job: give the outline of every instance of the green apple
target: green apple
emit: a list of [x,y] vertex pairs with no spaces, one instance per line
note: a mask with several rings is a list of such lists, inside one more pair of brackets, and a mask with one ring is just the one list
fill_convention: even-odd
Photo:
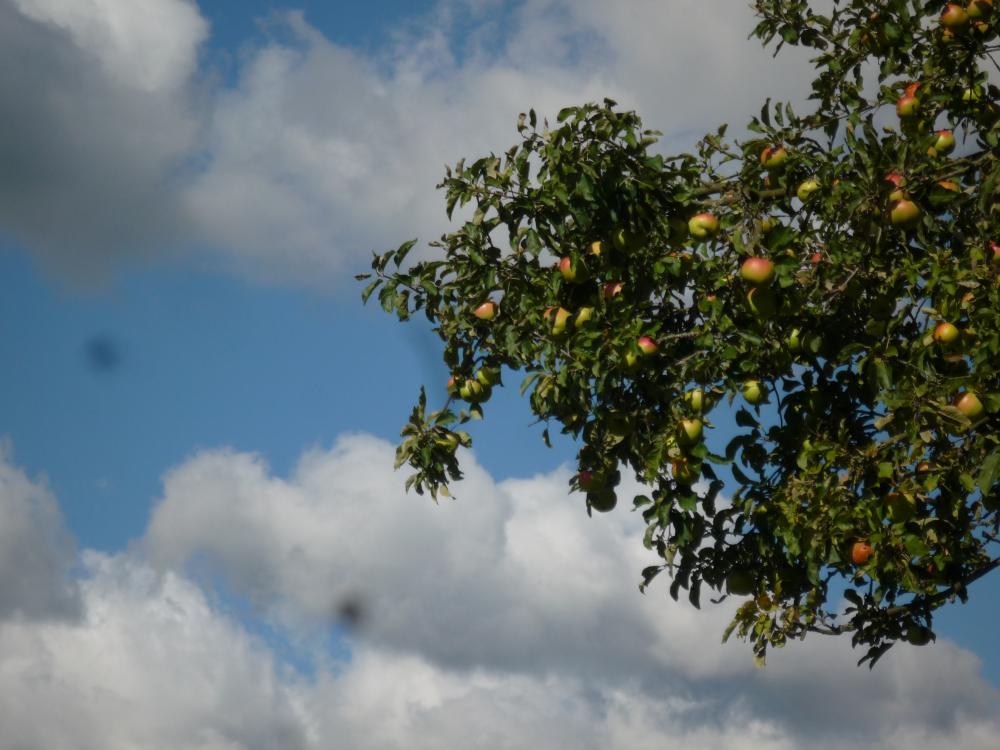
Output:
[[679,425],[678,442],[683,445],[692,445],[700,441],[703,435],[703,424],[702,420],[696,418],[694,419],[683,419]]
[[485,367],[478,370],[475,375],[476,380],[483,386],[492,386],[498,384],[500,381],[500,369]]
[[967,417],[971,419],[976,419],[983,413],[984,409],[983,404],[975,393],[969,391],[961,394],[954,400],[954,406]]
[[796,194],[799,200],[803,202],[806,202],[812,194],[819,190],[821,186],[818,180],[814,178],[809,178],[800,183],[797,189]]
[[775,275],[775,268],[773,262],[765,258],[757,257],[752,257],[745,260],[741,266],[740,271],[740,275],[743,280],[756,286],[766,285],[772,281]]
[[475,309],[474,314],[478,319],[486,321],[493,320],[496,316],[498,311],[498,307],[496,303],[492,301],[486,301],[481,304]]
[[473,379],[467,379],[462,385],[459,391],[460,398],[471,403],[475,403],[486,400],[489,397],[490,391],[489,387],[484,385],[478,381]]
[[906,629],[906,639],[911,645],[920,646],[924,646],[934,639],[934,632],[925,626],[917,625],[912,625]]
[[689,408],[695,413],[700,414],[703,412],[705,405],[705,400],[703,390],[700,388],[695,388],[688,391],[684,394],[684,399]]
[[962,101],[967,103],[978,102],[984,97],[984,90],[982,85],[977,83],[973,86],[965,89],[962,95]]
[[966,11],[969,18],[976,21],[988,17],[991,13],[993,9],[993,0],[970,0],[967,6]]
[[603,513],[609,512],[615,508],[617,503],[617,499],[615,490],[608,488],[587,492],[587,503],[590,508],[596,511]]
[[574,320],[574,325],[578,328],[582,327],[592,319],[594,312],[594,307],[584,307],[579,309]]
[[766,394],[762,387],[760,382],[756,380],[751,380],[744,383],[741,394],[745,400],[752,405],[758,405],[764,402],[766,398]]
[[435,439],[435,443],[449,452],[454,453],[457,449],[460,443],[460,438],[455,432],[448,432],[441,436],[436,438]]
[[904,229],[912,228],[919,222],[921,213],[919,207],[914,203],[908,199],[904,198],[896,202],[892,208],[890,214],[891,223],[895,226]]
[[800,328],[794,328],[786,339],[786,346],[790,352],[797,353],[802,350],[802,340]]
[[969,21],[969,16],[965,9],[955,3],[949,3],[945,8],[940,18],[940,25],[954,33],[962,32],[968,27]]
[[688,228],[692,237],[701,240],[714,238],[718,234],[720,226],[719,221],[713,214],[706,212],[701,212],[692,217],[688,223]]

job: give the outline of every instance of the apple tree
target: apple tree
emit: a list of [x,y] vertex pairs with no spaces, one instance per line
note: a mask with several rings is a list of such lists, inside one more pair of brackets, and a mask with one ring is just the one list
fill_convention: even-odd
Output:
[[1000,13],[991,0],[833,0],[756,0],[756,35],[768,46],[802,45],[814,52],[815,77],[806,113],[770,100],[748,124],[749,137],[731,140],[722,126],[683,154],[665,154],[637,115],[607,101],[563,109],[551,125],[530,112],[519,116],[515,146],[448,169],[442,184],[449,218],[457,207],[466,219],[435,243],[431,260],[406,262],[415,240],[375,257],[364,299],[374,295],[403,321],[420,311],[433,324],[452,374],[444,407],[430,412],[422,390],[396,457],[414,468],[406,486],[438,497],[460,473],[455,448],[471,441],[460,425],[481,417],[503,371],[518,372],[537,418],[577,440],[579,469],[570,489],[582,492],[589,512],[615,508],[621,472],[632,472],[649,490],[627,500],[648,524],[644,542],[661,560],[642,572],[643,587],[665,570],[673,597],[737,596],[741,603],[728,630],[750,641],[756,656],[809,633],[850,634],[871,665],[895,642],[927,643],[935,609],[968,595],[969,585],[1000,565],[1000,124],[1000,93],[987,76],[998,68]]

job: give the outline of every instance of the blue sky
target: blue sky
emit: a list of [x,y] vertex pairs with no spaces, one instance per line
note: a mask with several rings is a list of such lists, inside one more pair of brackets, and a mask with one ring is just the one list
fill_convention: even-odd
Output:
[[[393,444],[422,383],[440,401],[447,376],[434,336],[419,320],[405,326],[360,300],[353,274],[366,270],[372,253],[418,235],[426,241],[448,227],[435,185],[446,163],[509,146],[517,113],[531,105],[542,112],[607,95],[635,107],[677,147],[726,119],[742,120],[768,95],[806,92],[800,58],[775,61],[745,40],[751,18],[722,2],[685,2],[684,25],[664,7],[646,3],[432,0],[359,4],[129,0],[0,0],[0,102],[7,124],[0,140],[0,345],[0,433],[7,442],[0,463],[0,701],[0,721],[17,747],[329,747],[381,748],[462,746],[473,735],[478,747],[652,747],[678,741],[694,748],[846,747],[862,735],[882,747],[985,749],[995,738],[1000,656],[994,640],[998,581],[977,584],[970,604],[941,612],[938,645],[894,650],[873,673],[857,669],[847,642],[810,637],[756,671],[744,644],[718,645],[730,605],[696,611],[669,603],[663,589],[638,594],[642,527],[626,510],[588,520],[580,498],[565,493],[575,448],[563,439],[550,451],[514,387],[500,391],[488,406],[457,502],[438,505],[400,491],[404,473],[391,471]],[[356,632],[336,623],[347,602],[362,614]]]

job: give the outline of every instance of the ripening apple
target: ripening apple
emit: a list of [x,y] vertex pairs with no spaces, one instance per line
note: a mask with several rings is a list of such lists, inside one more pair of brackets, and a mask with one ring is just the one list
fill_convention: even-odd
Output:
[[649,356],[653,354],[657,351],[658,347],[655,341],[648,336],[641,336],[637,341],[637,346],[640,352],[645,356]]
[[920,461],[915,468],[915,473],[918,475],[924,475],[930,472],[932,468],[931,464],[927,461]]
[[904,177],[899,172],[892,172],[885,175],[885,180],[891,184],[893,188],[889,195],[889,202],[893,203],[907,197],[903,188],[906,182]]
[[579,309],[574,320],[574,325],[578,328],[582,327],[592,319],[594,312],[594,307],[584,307]]
[[755,380],[751,380],[744,383],[741,393],[744,399],[751,405],[758,405],[764,402],[766,395],[759,381]]
[[994,242],[990,242],[990,261],[992,266],[996,269],[1000,268],[1000,243]]
[[736,596],[749,596],[754,592],[755,584],[753,573],[749,570],[745,569],[737,569],[730,573],[725,580],[725,587],[728,594]]
[[940,25],[954,33],[963,31],[967,28],[969,21],[969,17],[965,9],[955,3],[949,3],[945,8],[940,18]]
[[993,9],[993,0],[970,0],[967,6],[966,12],[969,18],[976,21],[988,17],[991,13]]
[[678,438],[679,443],[683,445],[692,445],[700,441],[703,434],[703,422],[699,419],[682,419],[679,427]]
[[937,154],[942,155],[950,154],[954,149],[956,145],[956,141],[952,130],[944,129],[937,131],[935,142],[932,147]]
[[475,309],[474,314],[478,319],[486,321],[493,320],[496,316],[498,311],[498,307],[496,303],[491,301],[486,301],[481,304]]
[[719,228],[719,221],[713,214],[706,212],[701,212],[692,217],[688,223],[689,231],[692,237],[700,240],[713,238],[718,234]]
[[570,256],[566,256],[560,259],[558,266],[560,273],[565,280],[572,283],[584,281],[586,274],[582,265]]
[[854,564],[860,566],[866,564],[872,556],[873,549],[870,543],[866,541],[858,541],[853,544],[851,552],[851,559]]
[[624,286],[624,282],[618,281],[609,281],[604,284],[602,291],[603,296],[606,300],[610,300],[618,296],[622,293]]
[[797,189],[796,194],[799,200],[803,202],[806,202],[812,194],[819,190],[821,186],[818,180],[814,178],[809,178],[800,183]]
[[890,212],[890,220],[893,225],[903,229],[913,228],[919,221],[921,213],[919,207],[913,202],[905,198],[900,200],[896,201]]
[[560,335],[566,332],[569,324],[572,313],[564,308],[560,307],[554,312],[552,327],[551,331],[553,335]]
[[760,158],[761,165],[767,170],[775,172],[781,171],[784,167],[788,157],[788,153],[784,147],[776,146],[769,146],[762,151]]
[[957,340],[960,334],[958,328],[950,322],[942,321],[935,326],[933,333],[934,340],[943,344],[949,344]]
[[698,474],[687,459],[681,458],[671,462],[671,468],[673,479],[679,484],[685,486],[689,486],[698,480]]
[[821,262],[823,258],[823,254],[819,251],[815,251],[810,257],[810,262],[815,266]]
[[747,295],[747,301],[751,311],[756,317],[762,320],[766,320],[772,317],[777,311],[777,300],[774,293],[771,289],[763,287],[752,287]]
[[590,253],[598,257],[602,255],[603,249],[603,245],[601,241],[593,241],[590,246]]
[[800,352],[802,348],[801,332],[799,328],[794,328],[786,339],[786,345],[789,351],[796,353]]
[[975,419],[983,413],[984,408],[982,403],[976,394],[970,391],[968,391],[959,395],[954,402],[954,406],[962,413],[970,419]]
[[917,113],[919,109],[919,100],[914,94],[904,94],[897,99],[896,106],[897,115],[901,118],[907,118],[914,117]]
[[773,280],[775,273],[775,268],[773,263],[769,259],[758,257],[752,257],[745,260],[741,266],[740,271],[740,275],[743,280],[756,286],[764,285],[769,283]]

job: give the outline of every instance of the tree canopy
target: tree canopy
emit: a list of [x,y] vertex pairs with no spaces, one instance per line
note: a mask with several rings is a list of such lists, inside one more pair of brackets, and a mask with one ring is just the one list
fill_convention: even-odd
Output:
[[[727,138],[725,126],[705,136],[690,153],[666,155],[638,116],[607,100],[564,109],[551,125],[530,110],[518,118],[519,141],[508,150],[449,168],[443,182],[449,218],[458,206],[469,218],[432,245],[436,257],[411,264],[406,258],[415,240],[375,257],[364,299],[374,295],[402,320],[422,311],[442,341],[451,395],[441,410],[429,411],[424,391],[403,432],[397,463],[413,466],[406,486],[438,497],[461,475],[455,448],[471,443],[461,424],[480,417],[505,368],[525,374],[521,386],[538,418],[579,441],[579,468],[571,487],[584,493],[588,510],[609,511],[616,505],[621,472],[632,472],[649,490],[628,500],[647,522],[645,543],[662,561],[642,572],[643,587],[666,570],[674,598],[741,597],[730,633],[749,639],[757,656],[807,633],[850,634],[871,665],[895,642],[927,643],[935,609],[967,595],[968,585],[1000,565],[1000,431],[1000,93],[987,79],[996,62],[1000,10],[991,1],[756,0],[756,35],[765,45],[809,47],[815,72],[807,113],[768,100],[740,139]],[[735,422],[735,431],[713,430],[713,420]]]

